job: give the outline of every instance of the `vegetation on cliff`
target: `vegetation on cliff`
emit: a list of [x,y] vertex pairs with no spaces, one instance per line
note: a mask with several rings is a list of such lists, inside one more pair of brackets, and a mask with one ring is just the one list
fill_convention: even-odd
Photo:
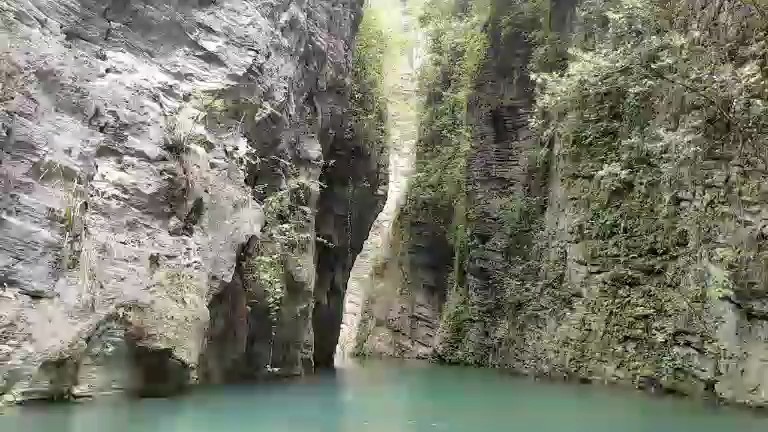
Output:
[[386,103],[384,91],[384,74],[386,57],[392,43],[391,38],[384,29],[381,15],[372,9],[368,8],[361,23],[356,39],[355,54],[353,59],[351,105],[353,123],[358,130],[363,142],[370,143],[376,148],[381,148],[386,141]]
[[[429,53],[420,77],[420,83],[426,99],[422,115],[416,175],[405,212],[406,223],[402,226],[407,230],[410,224],[424,224],[442,232],[454,250],[446,304],[442,312],[438,356],[441,360],[458,363],[486,364],[487,353],[480,355],[475,348],[468,345],[473,324],[489,320],[489,313],[480,310],[483,306],[469,300],[468,261],[477,247],[473,227],[487,222],[477,209],[477,185],[471,183],[470,160],[484,150],[477,130],[479,113],[487,108],[481,100],[482,88],[498,59],[488,57],[493,44],[517,36],[549,43],[551,47],[539,50],[534,55],[536,63],[548,68],[556,67],[563,57],[556,38],[547,25],[549,1],[522,2],[479,1],[467,3],[443,0],[432,0],[424,9],[421,19],[429,38]],[[523,261],[519,251],[529,248],[533,234],[540,228],[541,198],[519,195],[511,192],[495,203],[509,244],[506,249]]]
[[[490,3],[474,2],[461,12],[452,1],[430,0],[421,5],[419,20],[428,37],[427,56],[420,72],[419,86],[425,100],[419,122],[420,135],[417,144],[416,174],[413,179],[400,227],[407,231],[410,225],[419,222],[441,227],[453,248],[450,301],[445,313],[445,320],[448,324],[446,345],[461,338],[463,320],[468,317],[464,279],[468,245],[467,224],[471,214],[467,206],[467,164],[472,142],[472,132],[467,115],[470,98],[488,47],[487,35],[481,31],[491,12]],[[403,240],[408,237],[407,232],[402,234]]]
[[[760,244],[765,235],[761,204],[766,199],[763,151],[768,115],[767,7],[763,2],[720,0],[693,5],[689,2],[642,0],[587,0],[579,3],[573,17],[567,9],[575,5],[544,0],[508,2],[460,2],[432,0],[421,19],[429,31],[430,53],[420,81],[427,99],[422,117],[416,176],[405,211],[406,219],[441,229],[454,247],[453,275],[441,327],[441,359],[449,361],[509,367],[533,372],[654,383],[685,393],[715,391],[729,399],[742,392],[727,380],[744,381],[721,366],[752,355],[720,329],[727,322],[768,318],[756,301],[766,290],[764,264],[768,258]],[[522,187],[510,183],[507,201],[495,204],[494,230],[506,233],[508,246],[500,256],[488,257],[497,251],[478,244],[476,230],[490,224],[478,211],[467,163],[487,151],[467,113],[478,107],[485,77],[477,74],[494,62],[487,53],[523,39],[525,49],[504,55],[527,56],[527,66],[515,77],[501,77],[509,86],[530,78],[532,108],[521,115],[530,121],[515,130],[514,147],[526,147],[531,161],[521,164],[523,177],[534,180]],[[467,260],[502,260],[504,286],[482,288],[492,292],[473,292],[466,274],[475,265]]]
[[[568,367],[582,375],[605,374],[603,367],[634,377],[651,377],[678,391],[693,392],[709,388],[721,372],[716,366],[702,373],[693,366],[698,356],[677,348],[679,327],[696,334],[701,355],[725,362],[734,354],[714,336],[719,323],[711,318],[718,299],[736,303],[754,293],[755,267],[766,258],[755,243],[761,232],[744,228],[744,211],[751,212],[763,197],[755,173],[765,168],[759,150],[765,138],[768,89],[765,65],[766,22],[764,6],[730,1],[710,2],[696,6],[683,2],[629,1],[584,1],[579,15],[579,30],[565,71],[537,74],[539,90],[534,127],[544,141],[557,142],[560,147],[552,155],[560,167],[572,217],[573,243],[580,245],[585,265],[608,273],[588,277],[583,283],[599,288],[595,296],[575,302],[585,323],[574,323],[560,350],[573,360]],[[604,335],[591,343],[571,336],[598,333]],[[616,351],[629,337],[634,342],[632,351]]]

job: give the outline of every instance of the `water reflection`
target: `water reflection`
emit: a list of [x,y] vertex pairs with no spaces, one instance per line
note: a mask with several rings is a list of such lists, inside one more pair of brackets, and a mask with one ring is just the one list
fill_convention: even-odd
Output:
[[135,400],[113,397],[83,404],[34,406],[14,410],[0,417],[0,431],[47,432],[206,432],[211,431],[306,432],[564,432],[720,432],[724,431],[761,432],[768,430],[768,420],[739,411],[723,410],[713,411],[698,402],[673,399],[651,399],[632,392],[614,391],[596,386],[576,386],[545,383],[510,377],[486,370],[430,366],[425,363],[369,362],[343,364],[341,368],[298,380],[204,389],[176,399]]
[[[340,422],[345,427],[337,430],[347,432],[358,432],[362,430],[373,432],[386,432],[399,431],[408,432],[417,430],[417,414],[411,396],[411,390],[408,384],[402,385],[403,381],[402,370],[395,368],[383,368],[371,367],[369,362],[350,361],[340,365],[340,392],[347,408],[342,408]],[[349,410],[351,406],[355,407],[354,411]]]

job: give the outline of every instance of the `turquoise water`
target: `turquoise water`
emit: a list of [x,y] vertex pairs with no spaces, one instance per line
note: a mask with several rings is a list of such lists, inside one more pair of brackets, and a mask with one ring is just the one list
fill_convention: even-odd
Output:
[[768,431],[768,419],[740,410],[710,409],[699,402],[667,398],[652,398],[630,391],[613,390],[599,386],[585,386],[534,382],[528,379],[501,375],[495,371],[436,366],[419,363],[399,363],[375,361],[300,380],[257,385],[243,385],[202,390],[177,399],[132,401],[120,398],[73,405],[58,405],[17,409],[0,417],[0,431],[47,432],[226,432],[230,431],[279,432],[492,432],[735,432]]

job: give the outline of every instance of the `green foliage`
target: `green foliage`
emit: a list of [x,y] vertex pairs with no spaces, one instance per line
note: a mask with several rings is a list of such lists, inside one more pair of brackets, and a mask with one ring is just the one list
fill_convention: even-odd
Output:
[[455,13],[455,3],[449,0],[433,0],[426,2],[419,20],[428,37],[428,56],[419,76],[421,89],[427,101],[419,123],[421,131],[417,147],[416,173],[412,181],[407,205],[404,211],[406,217],[417,218],[426,215],[440,219],[432,222],[436,225],[451,225],[447,235],[454,247],[454,283],[456,289],[463,285],[463,270],[468,243],[466,196],[467,159],[471,144],[472,131],[467,118],[468,101],[483,64],[488,46],[487,35],[480,30],[489,12],[489,7],[477,1],[464,15]]
[[312,240],[307,228],[312,220],[312,208],[308,207],[311,190],[313,185],[306,181],[299,179],[292,179],[286,188],[270,194],[263,202],[263,209],[265,217],[265,229],[269,239],[279,244],[279,250],[284,253],[295,252],[301,246]]
[[267,302],[273,323],[277,321],[278,314],[285,291],[284,272],[282,257],[277,253],[272,255],[262,255],[251,257],[245,262],[245,275],[246,279],[260,284],[264,289],[267,295]]
[[257,283],[266,293],[266,299],[272,321],[276,323],[286,287],[285,276],[287,258],[303,252],[303,248],[315,240],[312,236],[312,210],[308,205],[312,188],[317,186],[297,178],[298,173],[292,169],[290,173],[293,177],[286,188],[272,193],[265,198],[262,204],[264,215],[264,225],[260,247],[252,256],[247,257],[244,263],[244,276],[246,280]]
[[385,77],[385,63],[393,42],[391,34],[385,30],[382,15],[376,10],[369,7],[365,12],[356,38],[355,53],[353,58],[351,103],[352,119],[356,127],[356,133],[362,141],[372,148],[383,146],[386,141],[387,132],[385,125],[387,106],[384,83]]
[[470,353],[464,349],[464,341],[473,318],[473,314],[470,308],[468,298],[462,293],[455,293],[449,300],[445,307],[441,322],[440,330],[441,334],[440,349],[437,355],[437,359],[448,363],[463,364],[471,364]]
[[353,101],[359,101],[363,98],[368,97],[367,104],[357,102],[358,107],[365,108],[367,112],[372,113],[385,106],[383,90],[385,53],[387,49],[388,38],[380,22],[380,17],[373,10],[367,10],[360,25],[359,31],[356,38],[355,53],[353,60],[353,73],[355,74],[353,84]]
[[526,196],[514,196],[499,202],[500,216],[504,227],[510,235],[521,232],[529,232],[537,229],[540,225],[540,221],[539,217],[541,204],[538,198]]
[[[613,237],[645,238],[661,247],[653,247],[654,253],[669,251],[676,246],[668,234],[675,231],[680,217],[671,214],[666,191],[680,189],[683,167],[694,167],[719,154],[742,155],[761,140],[760,132],[767,127],[765,98],[768,87],[757,67],[760,61],[759,47],[765,44],[765,30],[756,24],[748,33],[754,41],[713,39],[720,30],[711,30],[709,35],[688,31],[685,23],[694,13],[676,3],[662,4],[647,0],[591,0],[584,3],[580,13],[583,39],[570,52],[571,58],[567,70],[538,73],[538,115],[533,125],[544,138],[554,137],[562,143],[562,154],[569,162],[564,167],[569,188],[588,213],[585,235],[607,242],[605,248],[632,255],[632,251],[624,249],[629,242],[614,241]],[[695,227],[703,223],[697,210],[685,215]],[[729,46],[744,45],[735,56],[725,54]],[[643,242],[634,242],[634,248],[644,248]]]
[[[418,207],[429,206],[463,209],[466,193],[466,163],[471,144],[471,129],[468,123],[467,114],[468,101],[484,61],[488,45],[487,35],[480,30],[487,17],[488,7],[483,8],[481,2],[473,3],[473,7],[465,14],[455,14],[453,1],[448,0],[431,0],[425,6],[420,21],[428,36],[428,57],[421,71],[420,84],[427,101],[420,123],[421,132],[419,142],[416,174],[412,185],[410,205]],[[464,210],[457,210],[458,215]]]
[[453,270],[450,277],[453,286],[449,299],[450,304],[442,318],[441,331],[445,332],[442,354],[446,361],[461,362],[460,345],[468,329],[466,325],[470,317],[465,290],[465,270],[469,247],[471,213],[467,207],[467,162],[472,142],[472,131],[467,114],[469,101],[484,65],[489,44],[487,35],[482,29],[491,12],[490,3],[482,1],[472,2],[467,10],[459,11],[460,4],[452,0],[427,0],[421,9],[420,24],[427,34],[427,57],[420,71],[419,83],[425,102],[419,120],[420,132],[417,144],[416,172],[412,179],[406,206],[403,210],[405,222],[402,226],[408,226],[408,220],[423,220],[431,225],[448,227],[445,234],[454,249]]
[[[737,40],[712,40],[720,30],[708,29],[709,35],[697,34],[677,23],[691,18],[690,13],[675,2],[664,6],[649,0],[591,0],[584,3],[581,15],[585,34],[592,36],[570,51],[571,60],[565,73],[551,72],[538,75],[540,87],[538,102],[541,110],[556,115],[550,124],[567,145],[567,150],[583,159],[596,158],[595,162],[631,164],[634,158],[647,158],[643,164],[656,163],[664,166],[693,161],[722,146],[746,146],[755,140],[766,125],[766,84],[758,65],[763,61],[761,51],[765,41],[765,30],[758,25],[739,38],[753,37],[753,41]],[[729,45],[746,45],[734,57],[727,52]]]
[[570,369],[587,375],[595,372],[588,368],[606,363],[631,376],[661,376],[684,388],[693,378],[679,374],[693,367],[673,351],[675,332],[684,316],[686,329],[701,338],[700,351],[717,358],[707,339],[715,332],[706,311],[712,300],[733,298],[752,258],[745,248],[734,248],[732,202],[751,202],[760,193],[739,170],[754,170],[765,139],[768,89],[764,53],[768,42],[766,21],[757,10],[732,2],[724,9],[718,9],[719,1],[694,6],[685,1],[619,0],[587,0],[581,3],[575,41],[568,53],[568,68],[551,67],[534,59],[531,66],[537,83],[537,103],[533,127],[544,142],[558,142],[560,151],[553,157],[562,173],[572,224],[573,242],[582,247],[584,264],[598,275],[588,275],[583,285],[590,289],[565,331],[575,336],[563,339]]

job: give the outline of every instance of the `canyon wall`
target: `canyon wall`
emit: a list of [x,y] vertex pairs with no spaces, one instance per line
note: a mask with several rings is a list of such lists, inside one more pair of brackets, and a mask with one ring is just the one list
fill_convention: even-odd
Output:
[[[68,399],[121,388],[147,397],[173,394],[193,383],[217,383],[304,373],[333,364],[338,338],[341,353],[427,358],[443,362],[502,368],[531,375],[618,383],[751,405],[767,405],[768,322],[766,263],[766,210],[767,28],[764,5],[733,0],[674,1],[566,0],[401,1],[394,32],[408,37],[386,73],[353,60],[362,8],[361,0],[246,1],[224,0],[13,0],[0,3],[0,390],[6,404],[31,399]],[[386,34],[371,33],[356,58],[384,62],[385,54],[375,50]]]
[[9,402],[32,398],[68,398],[121,387],[146,395],[170,394],[193,382],[219,382],[274,373],[295,374],[329,364],[340,320],[341,297],[354,259],[383,200],[378,188],[386,182],[386,159],[378,148],[361,139],[360,126],[350,119],[351,54],[362,8],[359,0],[248,1],[200,0],[95,1],[91,0],[10,0],[0,4],[0,189],[0,373],[0,394]]
[[[451,2],[451,13],[433,18],[430,60],[438,72],[427,77],[416,177],[400,225],[400,287],[387,295],[399,297],[397,305],[378,312],[374,301],[382,294],[371,294],[373,320],[389,335],[374,342],[364,336],[360,353],[432,358],[439,361],[504,368],[532,375],[629,384],[645,388],[752,405],[768,404],[765,363],[766,357],[765,193],[765,169],[766,25],[762,4],[733,1],[674,2],[566,1],[539,2]],[[484,58],[478,68],[471,67],[474,33],[485,35]],[[458,103],[452,100],[468,77],[471,89]],[[461,120],[445,122],[447,111]]]

